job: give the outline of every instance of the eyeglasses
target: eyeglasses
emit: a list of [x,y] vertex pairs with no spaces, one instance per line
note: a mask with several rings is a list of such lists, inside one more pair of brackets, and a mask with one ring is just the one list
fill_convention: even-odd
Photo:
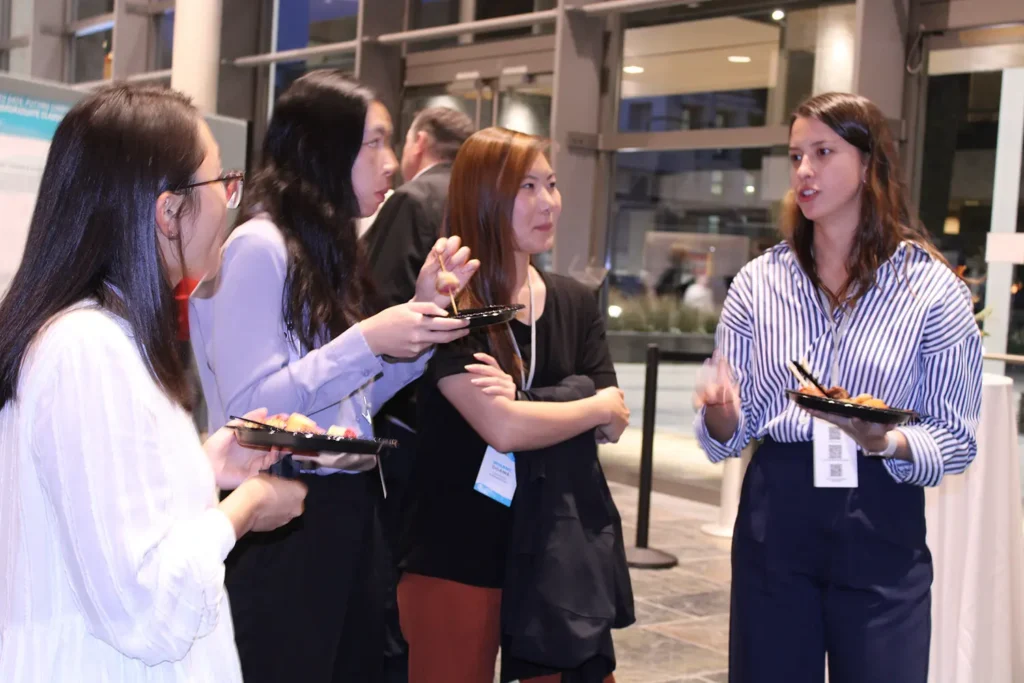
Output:
[[214,183],[219,182],[224,184],[227,197],[227,209],[237,209],[240,204],[243,192],[244,178],[244,172],[238,171],[229,171],[216,178],[183,186],[174,191],[176,194],[192,188]]

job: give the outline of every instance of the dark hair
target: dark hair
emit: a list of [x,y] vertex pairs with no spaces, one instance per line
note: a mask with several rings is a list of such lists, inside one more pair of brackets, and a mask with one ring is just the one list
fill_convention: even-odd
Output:
[[[156,202],[160,194],[190,183],[204,158],[198,130],[199,115],[188,98],[172,90],[151,86],[116,85],[98,90],[73,106],[57,127],[48,154],[21,264],[0,307],[0,409],[15,398],[22,362],[35,336],[53,316],[70,306],[90,298],[127,321],[135,341],[156,382],[174,400],[188,409],[191,395],[185,368],[177,346],[174,300],[157,241]],[[195,207],[192,193],[185,191],[183,212]]]
[[[468,138],[458,153],[452,168],[445,223],[446,236],[459,236],[462,242],[482,264],[459,297],[459,306],[466,309],[492,305],[507,305],[513,303],[516,267],[515,252],[517,248],[512,222],[515,200],[522,182],[539,155],[546,151],[547,143],[541,138],[498,127],[482,129]],[[502,367],[520,383],[522,376],[522,366],[504,326],[496,326],[488,330],[490,351]]]
[[[892,255],[903,240],[917,245],[937,260],[949,265],[933,244],[927,230],[911,214],[906,186],[903,180],[896,148],[886,118],[878,107],[868,99],[858,95],[832,92],[813,96],[800,105],[791,118],[790,129],[799,117],[818,119],[862,153],[866,166],[865,182],[862,194],[860,220],[847,265],[848,281],[839,292],[827,292],[835,304],[849,299],[854,305],[873,284],[879,267]],[[813,222],[804,218],[791,189],[785,198],[782,216],[783,232],[794,250],[801,266],[816,286],[821,287],[813,256]]]
[[461,146],[474,131],[474,123],[467,115],[460,111],[446,107],[431,107],[422,110],[416,115],[410,127],[414,135],[419,132],[424,132],[429,138],[429,148],[433,154],[443,161],[453,162]]
[[289,333],[307,349],[316,348],[374,312],[373,290],[355,231],[355,221],[360,215],[359,204],[352,185],[351,171],[361,149],[367,111],[376,98],[371,90],[345,78],[340,70],[316,70],[297,79],[278,99],[264,139],[261,163],[245,193],[245,205],[237,220],[239,225],[260,212],[267,212],[284,236],[290,258],[282,303],[284,320]]

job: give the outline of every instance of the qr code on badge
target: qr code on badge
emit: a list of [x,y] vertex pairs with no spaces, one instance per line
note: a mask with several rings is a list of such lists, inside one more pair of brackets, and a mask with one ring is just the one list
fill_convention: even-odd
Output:
[[829,445],[829,457],[832,459],[842,459],[842,445]]
[[843,478],[843,466],[840,464],[831,464],[830,467],[830,478]]

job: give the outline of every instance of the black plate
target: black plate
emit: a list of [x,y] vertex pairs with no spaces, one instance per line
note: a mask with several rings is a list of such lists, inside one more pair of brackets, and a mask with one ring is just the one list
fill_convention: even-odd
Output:
[[469,328],[471,329],[506,323],[514,319],[517,312],[526,307],[520,303],[513,305],[498,305],[481,308],[461,310],[457,315],[453,314],[449,316],[454,319],[469,320]]
[[788,397],[797,404],[805,408],[822,412],[846,417],[859,418],[865,421],[882,424],[901,425],[917,417],[916,412],[889,408],[885,409],[873,408],[844,401],[805,394],[792,390],[786,390]]
[[310,434],[263,428],[235,427],[238,441],[245,446],[257,448],[267,448],[276,447],[288,451],[330,453],[362,454],[377,455],[384,449],[398,447],[397,441],[378,439],[350,439],[337,436]]

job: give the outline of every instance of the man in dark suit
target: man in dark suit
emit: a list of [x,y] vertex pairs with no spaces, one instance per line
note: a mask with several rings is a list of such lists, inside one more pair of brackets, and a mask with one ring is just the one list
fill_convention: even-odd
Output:
[[473,133],[473,122],[464,113],[444,107],[432,107],[418,113],[408,131],[402,153],[401,170],[404,183],[385,201],[372,225],[363,237],[382,305],[389,306],[407,302],[413,297],[418,273],[430,249],[440,235],[452,164],[461,143]]
[[[473,122],[464,113],[444,107],[434,107],[419,111],[408,131],[402,153],[401,170],[404,183],[383,204],[363,238],[381,306],[390,306],[406,302],[414,296],[416,280],[422,265],[441,232],[452,164],[460,146],[474,131]],[[387,497],[382,506],[382,522],[390,556],[390,569],[396,569],[403,501],[416,450],[415,387],[413,382],[384,406],[374,422],[378,436],[399,440],[400,448],[392,450],[383,458],[382,468],[387,488]],[[385,645],[386,665],[385,680],[389,683],[400,683],[407,680],[407,648],[398,624],[395,582],[391,582],[386,607],[388,614],[388,637]]]

